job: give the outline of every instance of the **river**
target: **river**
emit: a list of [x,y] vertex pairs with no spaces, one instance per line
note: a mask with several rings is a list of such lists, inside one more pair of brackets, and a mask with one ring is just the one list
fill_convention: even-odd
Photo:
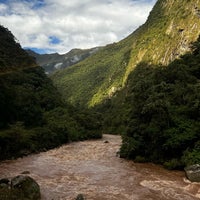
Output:
[[16,176],[25,171],[29,171],[31,176],[38,182],[41,188],[42,198],[44,200],[74,200],[79,193],[83,194],[87,200],[200,200],[200,184],[196,183],[190,183],[185,177],[184,172],[178,171],[169,171],[157,165],[151,164],[139,164],[118,157],[116,153],[120,149],[121,140],[121,136],[105,135],[101,140],[93,140],[80,142],[76,142],[62,146],[62,147],[44,152],[13,160],[4,161],[0,163],[0,178]]

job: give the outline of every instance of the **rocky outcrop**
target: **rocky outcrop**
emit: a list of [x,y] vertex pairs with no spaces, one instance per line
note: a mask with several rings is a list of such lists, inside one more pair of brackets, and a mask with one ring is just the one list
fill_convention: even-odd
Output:
[[36,181],[32,178],[28,176],[26,176],[20,175],[10,179],[5,179],[5,178],[0,180],[0,200],[39,200],[41,199],[40,188]]
[[200,164],[195,164],[197,165],[192,165],[185,168],[186,175],[189,180],[193,182],[200,182]]

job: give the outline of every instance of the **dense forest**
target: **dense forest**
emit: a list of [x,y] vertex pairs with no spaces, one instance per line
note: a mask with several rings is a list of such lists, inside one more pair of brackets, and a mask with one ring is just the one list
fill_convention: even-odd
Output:
[[107,99],[102,105],[95,108],[104,112],[104,131],[115,133],[122,133],[123,137],[123,142],[120,153],[121,157],[132,159],[139,162],[153,162],[161,164],[171,169],[182,168],[187,165],[198,163],[200,162],[200,76],[200,38],[193,44],[192,53],[188,53],[166,66],[160,65],[152,65],[145,63],[140,63],[136,68],[129,76],[126,88],[118,93],[111,99]]
[[81,110],[81,111],[65,103],[64,104],[61,96],[53,85],[51,80],[46,76],[43,69],[36,65],[35,61],[26,53],[16,41],[14,37],[10,31],[1,26],[0,31],[1,35],[0,39],[1,43],[0,50],[0,72],[0,89],[1,87],[0,99],[0,160],[29,154],[29,153],[41,151],[58,146],[66,142],[101,137],[100,127],[101,123],[97,120],[98,118],[95,113],[87,113],[87,111]]

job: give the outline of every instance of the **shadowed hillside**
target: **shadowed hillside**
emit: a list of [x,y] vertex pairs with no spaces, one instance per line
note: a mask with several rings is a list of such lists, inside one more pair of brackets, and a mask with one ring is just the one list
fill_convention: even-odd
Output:
[[51,80],[45,75],[44,71],[41,67],[37,66],[33,58],[26,53],[15,40],[14,36],[8,30],[1,26],[0,27],[0,36],[1,40],[0,51],[0,58],[3,64],[0,67],[1,71],[0,76],[0,89],[1,87],[0,97],[0,160],[29,154],[29,153],[41,151],[58,146],[62,144],[70,141],[101,137],[99,122],[92,116],[83,111],[79,111],[70,105],[63,103],[61,96],[57,90],[53,85]]

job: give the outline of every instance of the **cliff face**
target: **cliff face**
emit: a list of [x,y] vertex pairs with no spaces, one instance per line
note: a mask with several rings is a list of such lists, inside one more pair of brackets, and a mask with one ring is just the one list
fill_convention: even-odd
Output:
[[189,1],[173,0],[158,0],[158,1],[151,12],[146,23],[135,32],[138,33],[132,36],[136,38],[133,44],[133,49],[131,53],[131,59],[126,71],[126,74],[124,78],[124,82],[129,74],[138,63],[142,61],[148,62],[156,64],[160,64],[160,63],[165,65],[189,51],[192,42],[196,41],[200,33],[200,1],[198,0]]

